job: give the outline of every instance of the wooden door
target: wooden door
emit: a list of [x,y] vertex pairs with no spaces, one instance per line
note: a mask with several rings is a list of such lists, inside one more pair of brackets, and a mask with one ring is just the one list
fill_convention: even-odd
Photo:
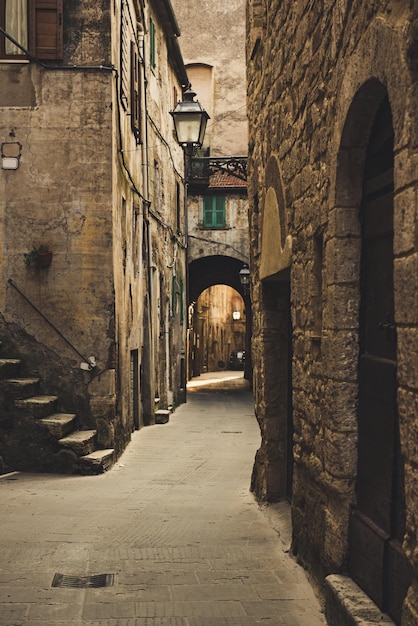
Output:
[[402,458],[400,452],[396,373],[397,363],[396,328],[394,323],[393,258],[393,131],[390,107],[386,98],[376,116],[369,144],[365,170],[362,215],[362,253],[359,380],[357,506],[351,518],[349,562],[350,574],[380,608],[389,613],[400,624],[402,603],[411,579],[410,568],[401,547],[405,522],[405,513]]

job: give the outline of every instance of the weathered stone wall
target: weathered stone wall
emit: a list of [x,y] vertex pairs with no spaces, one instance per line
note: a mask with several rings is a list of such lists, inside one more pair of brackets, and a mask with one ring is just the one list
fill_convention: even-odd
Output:
[[[18,328],[22,330],[20,341],[24,346],[26,334],[36,339],[25,360],[52,384],[54,380],[65,404],[70,404],[73,396],[75,409],[81,409],[77,396],[84,397],[80,418],[87,426],[91,419],[87,388],[92,374],[77,372],[82,359],[7,282],[10,278],[33,303],[84,357],[96,356],[99,372],[113,367],[114,321],[112,250],[112,162],[111,107],[113,79],[111,72],[98,68],[86,72],[79,70],[46,69],[37,64],[23,61],[18,63],[1,63],[0,70],[1,143],[12,148],[17,145],[20,154],[18,170],[1,170],[0,185],[2,198],[1,235],[2,252],[0,263],[2,286],[0,290],[0,306],[6,322],[14,325],[12,334],[18,344]],[[77,3],[66,8],[64,16],[64,64],[110,65],[110,27],[108,3]],[[46,269],[39,269],[36,265],[24,266],[24,254],[43,243],[53,251],[52,265]],[[46,352],[55,356],[49,363],[45,356]]]
[[173,120],[169,113],[175,107],[174,92],[181,97],[182,87],[170,58],[167,39],[173,34],[164,30],[164,22],[158,19],[158,2],[152,2],[148,8],[157,26],[157,66],[147,74],[147,96],[148,142],[147,157],[149,182],[148,187],[149,198],[151,202],[148,214],[150,238],[150,263],[152,274],[152,290],[150,296],[153,312],[154,359],[151,365],[155,371],[155,393],[159,399],[159,407],[178,406],[185,398],[185,373],[187,316],[186,293],[186,254],[187,242],[183,177],[184,171],[184,154],[174,137]]
[[[269,490],[268,475],[274,466],[268,445],[278,451],[277,435],[269,432],[270,416],[275,414],[279,430],[287,429],[286,417],[276,409],[282,400],[268,397],[268,378],[277,357],[266,352],[266,337],[272,328],[260,277],[290,283],[290,306],[292,317],[292,380],[281,386],[282,397],[292,385],[294,442],[293,511],[294,550],[320,578],[329,572],[346,571],[349,509],[354,504],[357,463],[357,364],[359,349],[359,288],[360,242],[359,207],[365,151],[372,121],[382,95],[387,91],[392,112],[395,138],[395,206],[394,229],[396,323],[398,336],[398,398],[406,488],[407,524],[404,548],[415,569],[418,501],[415,478],[416,408],[418,386],[415,374],[417,358],[416,247],[417,202],[416,11],[408,2],[327,2],[312,6],[308,3],[270,2],[265,12],[261,3],[249,0],[248,11],[247,51],[250,134],[250,175],[249,188],[254,321],[253,354],[257,414],[264,440],[256,459],[254,489],[261,499],[284,497],[285,491]],[[416,577],[405,604],[403,624],[418,623]],[[276,250],[265,232],[271,223],[272,205],[277,209]],[[278,162],[278,176],[269,181],[271,158]],[[277,267],[275,276],[260,269]],[[276,256],[272,265],[267,262],[270,255]],[[274,190],[275,202],[271,201],[270,189]]]
[[[99,447],[114,448],[117,456],[128,443],[132,430],[152,421],[155,407],[154,397],[162,387],[164,403],[181,402],[181,353],[185,351],[185,323],[179,313],[171,315],[172,301],[177,311],[185,310],[185,294],[171,279],[173,274],[185,281],[183,154],[175,140],[169,111],[173,105],[174,87],[179,94],[186,75],[178,49],[168,2],[75,1],[64,5],[64,58],[47,67],[32,60],[0,63],[0,134],[3,147],[21,151],[18,170],[0,170],[0,189],[3,201],[0,223],[1,260],[0,309],[4,317],[3,334],[7,334],[8,356],[13,356],[12,339],[19,354],[23,353],[29,371],[38,370],[51,393],[60,393],[64,410],[77,410],[82,428],[97,428]],[[52,264],[46,269],[24,265],[24,254],[42,243],[53,250]],[[9,277],[74,346],[63,340],[7,281]],[[155,23],[156,65],[150,66],[150,15]],[[80,362],[94,355],[97,364],[92,371],[80,370]]]

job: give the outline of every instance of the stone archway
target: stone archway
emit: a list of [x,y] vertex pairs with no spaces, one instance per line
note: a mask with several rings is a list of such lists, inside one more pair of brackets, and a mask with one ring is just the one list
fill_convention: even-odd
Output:
[[260,307],[260,326],[258,335],[254,342],[254,350],[261,357],[255,376],[256,397],[261,400],[257,405],[257,417],[260,427],[262,438],[261,446],[257,453],[253,471],[251,487],[258,499],[274,502],[284,498],[292,499],[293,457],[292,373],[292,338],[290,292],[291,292],[290,273],[292,249],[292,237],[287,233],[286,209],[279,160],[275,154],[271,154],[267,163],[265,179],[265,196],[262,213],[261,235],[262,239],[259,276],[261,283],[259,309]]
[[346,408],[346,434],[357,441],[357,449],[352,459],[353,479],[356,485],[348,534],[348,558],[350,575],[380,607],[400,623],[402,606],[411,578],[410,566],[402,550],[401,544],[405,528],[405,513],[402,458],[400,453],[399,422],[397,407],[396,358],[396,331],[394,323],[393,243],[394,167],[393,128],[390,106],[384,86],[376,80],[369,80],[359,89],[349,110],[343,132],[338,159],[335,199],[328,244],[337,268],[350,261],[351,271],[332,274],[328,288],[339,292],[339,297],[351,305],[345,316],[345,325],[351,326],[356,345],[348,374],[353,390]]
[[196,352],[194,348],[194,331],[192,327],[194,314],[190,315],[192,309],[198,298],[206,289],[218,285],[227,285],[240,294],[245,304],[245,348],[246,356],[245,360],[244,377],[252,383],[251,339],[252,327],[251,303],[249,294],[245,292],[240,280],[240,272],[246,260],[220,255],[213,255],[199,258],[189,263],[188,294],[189,318],[188,343],[188,378],[201,373],[200,367],[196,367]]

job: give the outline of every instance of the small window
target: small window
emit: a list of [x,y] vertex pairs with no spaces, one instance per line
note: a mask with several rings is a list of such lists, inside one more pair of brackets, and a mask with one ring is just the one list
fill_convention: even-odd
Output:
[[[28,28],[28,11],[27,0],[4,0],[2,10],[2,26],[7,33],[22,45],[25,49],[29,49]],[[23,51],[12,43],[9,39],[5,38],[4,45],[3,56],[11,57],[17,57],[24,56]]]
[[120,45],[120,100],[124,109],[127,110],[129,102],[129,84],[130,78],[129,74],[130,60],[130,38],[129,34],[130,18],[127,7],[123,2],[121,9]]
[[203,226],[207,228],[225,228],[226,225],[225,196],[205,196],[203,200]]
[[[0,25],[9,35],[34,56],[43,60],[55,60],[62,59],[63,53],[62,0],[0,0]],[[25,58],[25,53],[9,39],[1,34],[0,39],[0,57],[4,59],[14,59]]]
[[156,66],[156,39],[155,26],[154,22],[150,16],[150,26],[149,30],[150,42],[150,64],[151,68],[155,68]]
[[135,136],[137,144],[141,143],[141,93],[140,89],[141,85],[140,74],[140,65],[136,45],[131,41],[131,126]]

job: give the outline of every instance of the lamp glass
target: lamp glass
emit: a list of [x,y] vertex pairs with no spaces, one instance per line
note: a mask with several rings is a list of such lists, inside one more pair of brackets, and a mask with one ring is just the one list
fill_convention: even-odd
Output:
[[177,140],[180,145],[185,146],[185,145],[200,146],[203,144],[207,121],[210,117],[207,113],[201,106],[199,102],[195,102],[193,98],[196,94],[190,90],[184,93],[184,100],[178,103],[174,110],[170,112],[173,118]]
[[[200,142],[205,131],[204,128],[202,133],[201,125],[202,121],[201,111],[197,112],[184,112],[179,113],[173,112],[174,123],[176,128],[177,140],[179,144],[201,144]],[[206,127],[206,119],[204,125]]]
[[247,285],[249,284],[250,276],[250,272],[248,268],[244,266],[240,271],[239,273],[240,281],[242,285]]

